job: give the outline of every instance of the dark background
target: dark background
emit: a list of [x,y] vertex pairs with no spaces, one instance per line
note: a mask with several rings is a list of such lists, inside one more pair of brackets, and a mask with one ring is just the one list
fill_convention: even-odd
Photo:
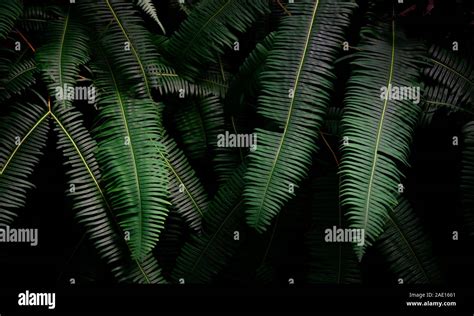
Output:
[[[1,288],[68,288],[70,278],[75,278],[76,286],[101,285],[114,285],[115,281],[84,234],[84,230],[75,221],[70,199],[65,194],[67,188],[62,154],[56,150],[56,135],[51,131],[46,151],[31,180],[37,187],[28,193],[27,208],[19,210],[19,215],[14,227],[39,228],[39,246],[0,244],[0,278]],[[406,173],[405,190],[433,243],[433,252],[440,265],[445,286],[452,288],[471,288],[474,281],[474,241],[468,238],[465,232],[460,204],[459,184],[462,136],[461,129],[467,118],[464,114],[449,114],[440,110],[429,127],[417,128],[411,154],[411,167]],[[429,15],[422,15],[428,1],[406,1],[405,9],[416,3],[417,8],[413,13],[399,19],[412,37],[428,40],[449,48],[453,40],[460,41],[460,54],[470,55],[472,51],[472,22],[473,2],[469,0],[459,1],[435,1],[435,6]],[[274,257],[281,258],[275,265],[276,277],[271,286],[287,288],[289,277],[304,281],[306,253],[302,234],[294,234],[306,228],[305,223],[297,218],[287,221],[278,232],[270,250]],[[268,235],[259,237],[249,230],[240,235],[244,236],[242,247],[250,247],[248,253],[255,257],[238,256],[228,268],[219,275],[216,284],[222,286],[256,285],[253,261],[262,256],[261,247],[252,250],[252,245],[268,243]],[[377,251],[370,249],[362,262],[363,284],[357,288],[395,287],[397,278],[393,276]],[[241,55],[230,54],[227,61],[231,66],[240,64],[254,46],[254,29],[241,35]],[[176,15],[182,18],[182,14],[172,9],[160,12],[160,17],[167,29],[177,23]],[[338,85],[343,87],[347,70],[341,67]],[[84,109],[86,122],[92,122],[93,112]],[[328,149],[322,146],[318,155],[331,157]],[[460,136],[460,146],[452,146],[452,136]],[[338,148],[338,140],[328,137],[332,148]],[[455,230],[459,231],[459,241],[453,241],[451,233]],[[355,26],[351,36],[356,42],[358,30]],[[258,289],[247,288],[245,291],[258,293]],[[246,235],[250,241],[257,237],[257,243],[246,241]]]

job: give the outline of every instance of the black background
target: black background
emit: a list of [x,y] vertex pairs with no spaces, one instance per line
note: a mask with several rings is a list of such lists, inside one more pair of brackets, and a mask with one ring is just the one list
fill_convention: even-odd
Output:
[[[370,298],[378,293],[379,299],[374,301],[400,309],[408,287],[398,285],[378,253],[370,250],[362,262],[363,284],[349,287],[308,287],[299,283],[305,272],[304,263],[305,257],[303,243],[292,236],[305,224],[296,222],[293,227],[294,231],[283,230],[279,239],[290,242],[273,245],[273,251],[284,253],[285,260],[277,267],[277,279],[270,288],[262,288],[252,283],[252,272],[239,261],[227,269],[229,273],[241,267],[243,274],[230,276],[225,272],[216,283],[219,289],[188,286],[184,287],[157,287],[139,288],[116,285],[114,280],[90,243],[84,236],[84,230],[76,223],[69,198],[64,194],[67,189],[62,154],[56,150],[56,135],[51,131],[47,149],[31,180],[37,187],[28,194],[27,207],[20,210],[15,227],[39,228],[39,246],[0,244],[0,283],[4,296],[0,297],[0,314],[3,306],[15,306],[18,291],[41,289],[63,293],[64,302],[76,302],[77,310],[92,311],[91,307],[81,304],[84,300],[80,295],[91,295],[85,301],[108,302],[119,310],[122,301],[106,294],[138,295],[124,298],[130,302],[137,301],[144,305],[155,305],[147,297],[155,294],[185,297],[191,302],[207,301],[208,297],[196,297],[196,295],[214,294],[229,295],[221,300],[233,305],[231,297],[242,295],[280,294],[286,297],[281,300],[258,296],[260,303],[269,301],[275,307],[289,303],[283,310],[290,310],[296,304],[312,306],[313,297],[318,297],[318,304],[325,304],[329,308],[338,299],[348,302],[346,306],[338,307],[354,311],[358,307],[368,307],[375,302]],[[461,146],[452,146],[452,136],[459,136],[462,145],[461,127],[466,121],[465,115],[458,114],[450,115],[442,111],[435,116],[431,126],[417,129],[411,153],[411,168],[407,170],[406,192],[432,241],[434,255],[439,261],[444,278],[443,289],[471,295],[474,281],[474,242],[467,237],[461,213],[459,185]],[[472,49],[472,29],[470,12],[474,11],[472,1],[438,1],[430,15],[420,18],[421,12],[400,19],[412,36],[431,40],[449,48],[453,39],[460,41],[460,54],[469,54]],[[175,12],[160,12],[165,25],[176,24]],[[237,66],[254,45],[243,46],[241,56],[232,56]],[[84,109],[87,123],[92,121],[93,112]],[[411,3],[417,3],[420,9],[427,1],[405,1],[408,8]],[[297,281],[293,288],[287,284],[288,277],[294,277]],[[254,36],[251,31],[242,35],[242,42]],[[452,241],[453,230],[459,231],[459,241]],[[337,148],[339,140],[329,138],[332,147]],[[326,148],[321,146],[320,155],[330,155]],[[344,70],[337,84],[344,85]],[[76,285],[69,285],[69,278],[75,278]],[[158,304],[173,304],[161,299]],[[351,36],[357,39],[357,28]],[[225,310],[244,308],[236,306]],[[322,299],[326,293],[328,299]]]

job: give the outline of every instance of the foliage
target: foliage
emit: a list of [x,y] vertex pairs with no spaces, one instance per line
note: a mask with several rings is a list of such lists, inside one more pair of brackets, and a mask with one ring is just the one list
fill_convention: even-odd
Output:
[[[86,0],[61,5],[47,0],[37,2],[10,0],[0,2],[0,203],[0,226],[14,225],[27,206],[41,163],[57,149],[64,163],[67,197],[78,223],[108,270],[120,282],[163,284],[168,283],[210,283],[225,280],[268,281],[289,261],[304,257],[304,283],[357,283],[363,281],[362,266],[369,252],[384,259],[385,267],[406,283],[429,283],[441,280],[443,272],[437,263],[435,246],[430,241],[427,214],[413,196],[400,190],[412,170],[417,135],[440,120],[454,116],[462,131],[458,178],[461,204],[469,237],[474,235],[473,184],[473,101],[474,65],[469,53],[457,53],[440,40],[422,39],[401,13],[405,7],[394,1],[316,0],[275,1],[265,0],[233,0],[169,1]],[[364,231],[364,244],[330,243],[325,240],[326,229],[334,227]],[[395,87],[421,88],[420,103],[381,95],[381,89]],[[256,147],[229,142],[221,147],[219,139],[230,134],[241,140],[255,136]],[[293,250],[296,241],[302,245]]]

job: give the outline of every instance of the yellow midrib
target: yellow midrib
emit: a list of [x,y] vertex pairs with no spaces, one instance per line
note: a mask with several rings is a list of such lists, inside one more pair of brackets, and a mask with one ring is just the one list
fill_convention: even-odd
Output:
[[32,70],[36,69],[36,65],[34,65],[23,69],[19,72],[17,73],[12,77],[8,78],[7,84],[14,80],[25,73]]
[[49,114],[50,113],[49,111],[41,117],[28,132],[21,140],[20,142],[15,148],[12,153],[9,157],[5,164],[0,171],[0,175],[2,175],[17,152],[22,145],[30,135]]
[[198,31],[194,33],[194,35],[190,41],[189,40],[188,45],[186,45],[181,54],[184,56],[185,56],[187,52],[190,48],[194,42],[198,37],[198,33],[199,35],[205,27],[217,16],[229,5],[232,0],[228,0],[219,10],[210,17],[202,27],[198,29]]
[[[96,186],[102,198],[109,209],[111,208],[108,204],[104,194],[95,176],[86,161],[81,152],[77,146],[71,135],[69,134],[63,125],[57,117],[50,111],[49,110],[47,114],[51,114],[51,115],[60,127],[65,135],[66,135],[75,149],[83,163],[87,171],[90,175]],[[151,283],[146,273],[143,269],[140,262],[139,261],[135,259],[134,261],[135,261],[138,267],[145,278],[147,283]],[[125,241],[126,245],[130,252],[131,252],[130,246],[127,241]]]
[[255,226],[259,227],[258,226],[260,221],[264,203],[268,192],[269,185],[273,176],[276,164],[279,158],[280,153],[288,130],[290,119],[292,115],[296,93],[301,73],[306,56],[311,35],[317,10],[319,5],[319,0],[317,0],[315,4],[310,22],[309,30],[308,31],[305,44],[304,49],[297,73],[295,83],[293,87],[293,96],[291,100],[288,113],[287,118],[284,129],[272,166],[269,177],[268,178],[257,214],[257,218]]
[[[2,175],[6,169],[10,162],[16,154],[19,149],[26,140],[41,123],[44,119],[50,115],[52,116],[64,133],[68,138],[78,154],[82,161],[87,171],[90,175],[96,186],[106,206],[110,211],[110,207],[108,204],[104,194],[95,176],[92,172],[79,149],[70,135],[57,117],[51,112],[49,107],[48,111],[39,119],[22,139],[20,143],[16,147],[5,164],[0,171],[0,175]],[[139,261],[135,260],[137,265],[148,283],[151,283],[146,273],[143,269]],[[126,241],[127,246],[130,251],[130,247]]]
[[214,240],[218,234],[222,229],[227,221],[237,209],[239,209],[240,205],[242,204],[242,200],[240,200],[226,216],[219,226],[217,230],[214,232],[212,236],[207,243],[205,248],[200,252],[200,254],[194,263],[190,271],[191,274],[195,269],[199,262],[207,251]]
[[[66,32],[68,26],[69,20],[70,9],[69,7],[68,13],[66,17],[65,23],[60,45],[59,58],[59,71],[58,76],[59,74],[59,79],[60,89],[63,89],[63,85],[62,68],[62,60],[64,44],[65,40]],[[63,98],[63,105],[64,107],[66,103],[64,100],[66,100],[66,98]]]
[[407,245],[407,246],[414,257],[418,265],[423,272],[424,275],[427,281],[428,280],[429,282],[430,279],[427,274],[413,248],[411,245],[411,243],[406,238],[404,234],[400,228],[392,217],[390,213],[389,212],[388,218],[392,223],[401,236],[402,236],[403,240]]
[[144,81],[148,96],[151,97],[151,93],[150,88],[148,82],[148,78],[142,63],[134,46],[123,26],[115,13],[114,9],[112,7],[109,2],[109,0],[105,0],[114,18],[122,31],[122,32],[130,45],[141,71],[142,72]]
[[138,234],[139,244],[139,248],[141,251],[141,244],[142,246],[141,238],[142,234],[143,218],[142,213],[143,211],[141,195],[141,187],[139,181],[138,173],[134,149],[126,115],[125,113],[124,104],[116,79],[111,66],[106,58],[106,63],[113,82],[115,94],[116,94],[118,103],[120,108],[124,126],[128,138],[133,168],[134,172],[134,176],[137,188],[137,192],[139,209],[139,222],[140,222]]
[[105,195],[104,195],[96,178],[91,169],[90,169],[81,152],[72,138],[72,137],[67,131],[63,125],[60,121],[55,115],[54,113],[50,112],[49,112],[57,123],[64,133],[68,138],[78,154],[88,172],[91,176],[95,184],[104,198],[105,200]]
[[173,173],[175,177],[178,181],[181,184],[194,205],[196,209],[203,218],[203,212],[191,194],[179,175],[169,161],[163,154],[156,144],[155,145],[155,146],[158,152],[168,167]]
[[[364,212],[364,219],[362,227],[365,231],[368,223],[369,211],[370,204],[372,191],[373,182],[375,174],[375,170],[378,160],[378,150],[380,145],[380,141],[385,117],[388,105],[388,94],[387,94],[384,102],[383,109],[377,132],[377,136],[374,151],[373,162],[368,185],[368,189],[365,209]],[[391,85],[392,80],[393,76],[394,63],[395,53],[395,23],[392,19],[392,43],[391,60],[389,77],[387,85],[387,91]]]
[[472,85],[473,85],[473,81],[472,81],[468,78],[463,75],[453,68],[443,63],[438,61],[435,59],[431,58],[432,61],[437,64],[445,68],[454,73],[465,80],[466,81]]

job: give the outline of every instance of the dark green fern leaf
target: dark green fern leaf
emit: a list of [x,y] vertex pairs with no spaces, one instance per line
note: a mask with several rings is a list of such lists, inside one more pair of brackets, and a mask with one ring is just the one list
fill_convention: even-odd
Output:
[[234,253],[236,252],[239,242],[234,239],[234,231],[239,230],[243,217],[243,204],[241,199],[241,195],[243,187],[243,174],[244,168],[243,164],[218,192],[215,197],[210,203],[204,218],[204,230],[201,236],[191,236],[191,240],[184,245],[180,255],[177,259],[176,266],[172,274],[172,278],[176,281],[182,280],[186,283],[209,283],[212,279],[222,268]]
[[17,23],[20,28],[29,32],[44,32],[50,20],[54,20],[61,16],[62,12],[59,6],[49,5],[43,4],[41,5],[28,5],[24,7],[20,17],[19,18]]
[[236,32],[243,32],[261,15],[268,12],[268,2],[265,0],[203,0],[193,9],[187,19],[182,23],[177,31],[172,35],[168,46],[169,54],[173,59],[177,69],[187,77],[194,78],[199,74],[202,66],[216,61],[216,53],[221,55],[224,49],[232,47],[237,40]]
[[184,145],[184,150],[187,156],[192,160],[204,159],[209,151],[216,148],[218,134],[223,132],[224,120],[224,116],[221,101],[218,97],[213,96],[209,96],[204,98],[199,98],[197,101],[191,100],[179,108],[174,114],[175,123],[181,139]]
[[420,59],[423,55],[423,47],[418,44],[407,41],[402,33],[396,29],[395,20],[392,25],[372,26],[365,27],[361,32],[360,52],[356,53],[352,62],[353,69],[346,88],[344,113],[341,122],[344,141],[341,148],[342,158],[340,167],[341,183],[340,189],[341,203],[346,210],[351,228],[362,229],[365,233],[365,243],[361,246],[355,245],[359,261],[366,250],[378,237],[382,233],[388,211],[397,205],[398,194],[397,189],[403,176],[399,166],[407,165],[413,133],[421,111],[419,104],[415,104],[416,100],[389,98],[389,94],[382,95],[383,88],[390,90],[394,87],[407,87],[415,89],[420,86],[419,80]]
[[116,69],[120,81],[131,85],[137,97],[141,97],[152,98],[152,89],[158,87],[157,74],[164,80],[164,76],[170,76],[175,77],[176,75],[168,71],[159,61],[159,56],[151,40],[150,33],[143,25],[143,21],[139,16],[137,11],[129,1],[117,0],[106,0],[98,2],[90,0],[81,3],[81,9],[85,17],[90,18],[95,29],[99,32],[101,44]]
[[153,19],[159,26],[163,33],[163,34],[167,34],[161,22],[158,17],[157,11],[154,5],[152,0],[138,0],[137,5]]
[[397,276],[403,280],[403,284],[431,284],[440,282],[440,272],[431,250],[430,238],[424,233],[421,223],[415,215],[408,201],[402,198],[399,205],[392,211],[388,211],[388,221],[385,230],[377,244],[377,248],[382,252],[389,264],[391,269]]
[[124,231],[129,233],[132,255],[134,259],[141,260],[153,249],[163,228],[168,211],[168,171],[164,161],[156,152],[156,148],[165,153],[162,135],[161,116],[160,105],[148,99],[133,99],[126,95],[119,84],[117,76],[107,59],[103,59],[104,69],[99,66],[95,67],[97,75],[95,83],[101,92],[98,101],[99,114],[98,119],[98,124],[94,131],[94,135],[99,145],[99,151],[97,157],[103,171],[104,188],[115,212]]
[[473,96],[474,86],[474,64],[471,59],[462,57],[460,54],[453,53],[433,44],[429,51],[430,55],[429,64],[424,70],[426,86],[424,90],[422,103],[424,109],[420,124],[423,126],[429,125],[434,115],[442,109],[445,109],[448,114],[459,112],[463,112],[474,116],[474,100]]
[[73,201],[73,208],[76,212],[76,218],[84,227],[99,254],[111,267],[112,271],[118,280],[122,280],[127,277],[125,273],[125,264],[126,260],[124,245],[124,235],[119,233],[112,223],[111,208],[107,201],[104,191],[101,186],[102,179],[98,164],[94,155],[97,149],[96,144],[82,124],[81,114],[70,109],[58,108],[56,112],[51,114],[55,123],[58,136],[58,149],[63,152],[65,159],[65,164],[68,168],[68,191]]
[[191,228],[197,231],[201,230],[201,225],[202,217],[207,206],[207,195],[199,179],[190,165],[186,157],[176,144],[172,138],[165,136],[164,145],[166,149],[166,154],[158,153],[164,161],[169,170],[170,181],[169,182],[169,189],[171,196],[171,202],[176,212],[181,215]]
[[74,9],[70,7],[59,19],[50,21],[44,35],[46,43],[37,50],[36,57],[38,67],[41,71],[44,82],[46,82],[49,94],[55,99],[53,109],[57,106],[66,107],[70,106],[72,102],[71,97],[69,93],[70,89],[75,87],[79,73],[79,66],[85,64],[89,59],[89,40],[88,31],[73,13]]
[[332,284],[361,283],[361,278],[360,267],[352,246],[349,242],[328,242],[326,239],[327,231],[332,232],[334,227],[343,229],[347,228],[342,210],[339,206],[338,190],[339,182],[339,178],[335,172],[316,179],[312,185],[313,199],[311,206],[312,221],[313,225],[311,230],[307,233],[307,244],[310,256],[308,276],[309,283],[324,284]]
[[246,97],[257,95],[256,94],[260,87],[260,83],[258,79],[260,75],[265,68],[265,62],[272,47],[275,35],[274,31],[268,35],[261,43],[257,43],[256,47],[252,51],[239,68],[239,71],[230,84],[228,93],[226,96],[226,110],[231,114],[236,114],[241,110]]
[[[467,58],[464,58],[458,54],[454,53],[435,45],[432,45],[429,50],[430,61],[433,66],[426,68],[425,75],[432,80],[437,83],[448,88],[458,101],[459,102],[469,103],[472,107],[474,101],[473,97],[474,79],[474,64],[472,60]],[[430,99],[428,94],[427,98]]]
[[135,265],[131,271],[128,274],[133,283],[144,284],[166,284],[167,282],[162,275],[161,270],[155,257],[150,252],[143,260],[139,266]]
[[0,40],[5,39],[13,27],[14,24],[20,15],[23,9],[22,2],[18,0],[2,0],[0,3]]
[[30,57],[26,57],[23,54],[19,57],[12,60],[10,57],[1,55],[0,60],[0,102],[4,101],[15,95],[19,95],[29,87],[33,85],[36,81],[35,74],[37,70],[36,64],[34,59]]
[[258,136],[258,149],[250,153],[249,165],[245,178],[247,183],[244,195],[247,207],[247,223],[260,232],[265,231],[273,218],[293,195],[289,189],[290,185],[297,187],[300,182],[306,175],[312,159],[312,155],[317,149],[316,142],[321,125],[329,103],[334,84],[335,75],[333,71],[334,63],[341,48],[341,41],[350,22],[350,17],[355,5],[345,1],[298,1],[288,5],[291,15],[283,17],[274,39],[273,47],[267,59],[266,69],[260,76],[262,88],[257,112],[265,118],[272,121],[276,127],[272,129],[255,129]]
[[26,201],[27,191],[33,187],[29,179],[35,168],[38,164],[47,140],[47,134],[49,129],[48,118],[49,114],[45,104],[40,105],[28,103],[15,103],[8,115],[2,118],[0,124],[0,225],[10,225],[16,217],[16,210],[24,206]]

